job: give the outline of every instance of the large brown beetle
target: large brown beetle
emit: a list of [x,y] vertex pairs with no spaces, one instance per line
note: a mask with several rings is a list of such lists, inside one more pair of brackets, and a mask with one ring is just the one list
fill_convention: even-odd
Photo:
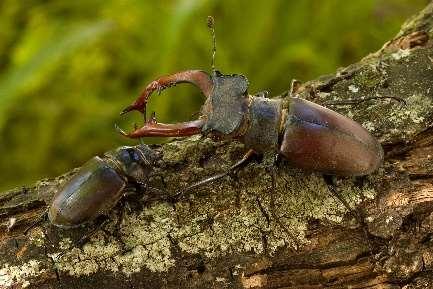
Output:
[[260,153],[268,151],[273,151],[282,156],[296,167],[335,175],[352,176],[369,174],[379,167],[383,158],[383,152],[380,144],[369,132],[356,122],[336,112],[309,101],[294,97],[289,97],[285,99],[271,99],[260,96],[249,95],[247,91],[248,85],[247,79],[241,75],[223,75],[216,70],[210,75],[203,71],[194,70],[186,71],[163,77],[152,82],[135,102],[126,108],[122,113],[134,110],[144,112],[147,101],[152,92],[156,90],[160,91],[175,84],[185,82],[191,83],[197,86],[207,98],[198,120],[174,124],[157,123],[154,117],[147,121],[144,126],[124,135],[131,138],[137,138],[155,136],[188,136],[201,133],[224,139],[238,139],[255,152]]
[[142,184],[146,182],[149,175],[157,158],[157,154],[146,145],[139,145],[131,147],[125,146],[108,152],[102,157],[94,157],[82,166],[78,171],[55,195],[51,203],[48,213],[49,220],[53,225],[64,228],[71,228],[80,226],[89,222],[100,216],[108,213],[116,204],[124,194],[124,190],[128,184],[133,183],[138,184]]
[[[356,122],[334,111],[309,101],[294,97],[270,99],[261,95],[248,95],[248,79],[242,75],[225,75],[214,69],[212,64],[213,71],[210,75],[202,70],[189,70],[165,76],[151,82],[134,102],[123,110],[121,114],[136,110],[146,115],[146,106],[152,93],[182,83],[189,83],[198,87],[207,99],[201,110],[201,116],[194,121],[172,124],[158,123],[153,115],[142,127],[128,133],[118,129],[125,136],[131,138],[162,136],[176,137],[201,134],[222,139],[235,139],[244,143],[249,150],[245,157],[230,169],[236,168],[248,161],[252,156],[270,151],[283,158],[296,167],[306,170],[321,172],[325,174],[345,176],[358,176],[373,173],[383,162],[383,151],[381,145],[369,132]],[[198,184],[214,180],[227,174],[225,173],[208,179]],[[214,40],[214,56],[215,54],[215,37],[211,23]]]

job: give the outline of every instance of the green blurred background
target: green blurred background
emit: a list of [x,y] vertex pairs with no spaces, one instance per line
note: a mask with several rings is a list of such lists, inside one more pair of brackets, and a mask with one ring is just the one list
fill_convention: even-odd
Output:
[[[0,0],[0,190],[30,183],[42,177],[55,176],[81,164],[93,156],[120,145],[136,143],[119,136],[114,129],[115,122],[127,130],[142,119],[136,113],[124,118],[119,117],[119,110],[133,101],[143,87],[157,76],[187,69],[199,69],[210,70],[211,42],[206,23],[207,14],[216,18],[217,49],[216,66],[224,73],[243,73],[251,80],[250,92],[266,89],[276,95],[286,90],[292,78],[306,80],[334,71],[339,67],[349,64],[374,51],[396,33],[404,20],[427,4],[428,0],[304,0],[300,1],[276,0],[215,1],[192,0],[168,1],[80,0],[66,1],[26,0]],[[199,110],[204,100],[197,90],[186,86],[180,86],[152,98],[148,111],[155,110],[159,121],[169,122],[191,119]]]

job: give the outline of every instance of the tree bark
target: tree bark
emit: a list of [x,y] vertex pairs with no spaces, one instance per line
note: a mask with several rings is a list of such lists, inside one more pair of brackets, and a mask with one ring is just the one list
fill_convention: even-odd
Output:
[[[272,156],[265,156],[262,162],[251,164],[236,175],[197,189],[174,204],[164,201],[164,196],[155,196],[145,193],[127,206],[117,206],[110,214],[110,221],[100,228],[84,246],[74,245],[93,225],[78,229],[62,230],[44,221],[24,234],[24,229],[37,220],[58,188],[73,175],[74,171],[54,179],[40,181],[32,187],[15,189],[0,194],[0,288],[211,288],[433,288],[433,105],[433,54],[431,37],[433,33],[433,2],[405,23],[398,35],[377,52],[350,66],[296,87],[296,93],[301,97],[324,105],[336,100],[361,99],[373,96],[402,98],[407,104],[391,99],[373,99],[354,105],[330,107],[359,122],[380,140],[385,150],[385,164],[371,176],[350,178],[326,177],[316,173],[307,173],[284,164],[279,168],[272,167]],[[226,169],[246,152],[243,145],[233,142],[215,142],[193,137],[153,147],[162,155],[149,182],[168,193]]]

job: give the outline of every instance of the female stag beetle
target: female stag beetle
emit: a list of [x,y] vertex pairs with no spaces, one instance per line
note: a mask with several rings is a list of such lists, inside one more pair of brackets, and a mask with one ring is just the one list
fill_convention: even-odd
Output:
[[[187,136],[199,134],[225,139],[235,139],[242,142],[250,149],[243,159],[230,169],[239,167],[256,154],[272,151],[281,156],[294,166],[305,170],[321,172],[326,174],[346,176],[356,176],[369,174],[374,171],[382,164],[383,152],[381,145],[369,132],[356,122],[334,111],[309,101],[294,97],[270,99],[261,95],[249,95],[248,90],[248,80],[244,75],[225,75],[214,69],[214,56],[212,62],[213,73],[209,74],[200,70],[189,70],[161,77],[148,85],[134,103],[124,109],[121,114],[136,110],[146,115],[146,105],[152,93],[180,83],[189,83],[198,87],[207,99],[201,110],[201,115],[197,120],[174,124],[157,123],[154,116],[140,128],[128,133],[119,129],[122,134],[130,138],[137,138],[155,136]],[[204,181],[211,181],[227,174],[222,174]],[[210,27],[213,31],[215,56],[215,36],[213,27]]]
[[55,194],[48,212],[48,216],[51,223],[56,226],[64,228],[73,228],[87,223],[106,213],[113,208],[123,195],[125,187],[131,182],[139,184],[143,183],[149,175],[157,158],[157,154],[146,145],[139,145],[131,147],[124,146],[108,152],[102,157],[94,157],[82,166],[74,176]]

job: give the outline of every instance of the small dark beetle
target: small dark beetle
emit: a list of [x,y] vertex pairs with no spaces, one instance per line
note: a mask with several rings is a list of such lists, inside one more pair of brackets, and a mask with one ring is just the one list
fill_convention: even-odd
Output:
[[48,212],[48,216],[52,224],[59,227],[68,228],[76,227],[85,224],[106,213],[116,204],[123,195],[125,188],[129,182],[140,183],[145,182],[152,169],[157,156],[155,152],[145,145],[138,145],[131,147],[121,147],[105,153],[103,157],[94,157],[82,166],[76,174],[58,191],[54,197]]

